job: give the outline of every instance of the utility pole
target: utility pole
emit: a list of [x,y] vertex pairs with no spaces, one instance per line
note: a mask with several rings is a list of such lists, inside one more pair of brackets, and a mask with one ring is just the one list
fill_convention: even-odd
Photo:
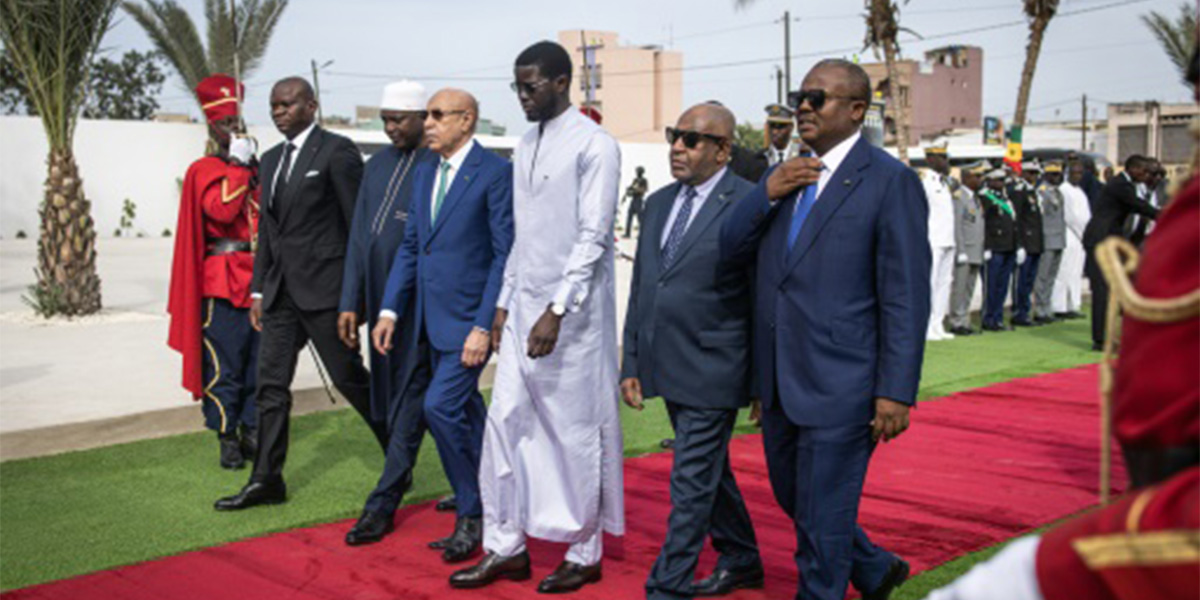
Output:
[[792,89],[791,84],[791,63],[790,40],[790,11],[785,11],[783,17],[784,31],[785,75],[785,88],[789,93]]
[[784,104],[784,98],[783,75],[781,68],[777,65],[775,68],[775,76],[777,91],[777,104]]
[[318,124],[322,127],[324,126],[323,117],[323,106],[321,100],[317,61],[313,58],[311,62],[313,81],[318,109]]
[[1081,151],[1086,152],[1087,150],[1087,130],[1088,126],[1087,119],[1087,98],[1086,94],[1082,94],[1082,112],[1081,143]]

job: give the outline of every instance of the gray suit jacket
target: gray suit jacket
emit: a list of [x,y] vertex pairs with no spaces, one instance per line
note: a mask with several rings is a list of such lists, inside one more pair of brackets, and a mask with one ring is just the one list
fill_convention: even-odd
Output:
[[1066,227],[1064,207],[1064,198],[1060,189],[1047,183],[1041,183],[1037,189],[1042,207],[1042,214],[1044,241],[1044,250],[1061,250],[1066,248]]
[[954,192],[955,224],[956,258],[957,263],[957,255],[966,254],[968,264],[978,265],[983,263],[985,232],[984,215],[978,198],[975,193],[965,186],[959,186]]
[[721,264],[719,240],[723,222],[732,211],[732,205],[754,189],[752,184],[728,169],[687,229],[673,262],[664,269],[660,250],[662,235],[681,184],[674,182],[648,197],[640,232],[624,332],[622,378],[638,377],[645,397],[661,396],[672,402],[698,408],[736,408],[746,406],[751,395],[750,348],[752,275],[747,268]]

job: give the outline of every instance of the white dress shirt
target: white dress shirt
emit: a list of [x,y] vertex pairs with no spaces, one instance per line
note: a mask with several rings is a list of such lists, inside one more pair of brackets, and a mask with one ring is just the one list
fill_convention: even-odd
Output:
[[454,181],[465,159],[477,142],[471,137],[468,141],[453,154],[449,158],[441,157],[435,176],[432,187],[429,206],[430,208],[431,224],[435,218],[434,215],[434,210],[436,203],[439,184],[442,174],[442,165],[449,164],[450,168],[445,175],[447,179],[446,184],[446,195],[448,196]]
[[818,202],[822,193],[832,177],[851,150],[861,137],[861,129],[855,131],[851,136],[844,140],[828,151],[825,155],[819,156],[824,168],[822,170],[817,184],[816,195]]
[[[684,228],[685,232],[699,213],[705,201],[717,184],[724,177],[728,167],[722,167],[718,172],[695,188],[696,194],[688,221]],[[660,248],[664,247],[666,243],[677,216],[683,204],[687,191],[691,186],[682,183],[660,237]]]
[[[300,151],[303,147],[316,125],[315,121],[296,136],[284,143],[290,143],[294,146],[288,167],[288,172],[284,176],[284,181],[290,181],[291,174],[294,169]],[[275,187],[280,180],[280,173],[277,168],[274,179],[272,183],[271,193],[268,197],[268,202],[273,202],[274,197]],[[280,156],[281,163],[286,153],[286,147],[284,147]]]

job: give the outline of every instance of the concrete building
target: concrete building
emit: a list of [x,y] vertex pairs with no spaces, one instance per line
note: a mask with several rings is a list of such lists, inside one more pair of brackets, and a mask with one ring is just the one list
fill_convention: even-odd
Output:
[[[621,45],[615,32],[579,30],[559,31],[558,41],[571,55],[574,75],[571,90],[571,100],[577,106],[592,105],[602,114],[604,127],[621,142],[662,142],[664,128],[673,124],[682,111],[682,54],[653,45]],[[584,64],[593,65],[585,74]]]
[[1200,106],[1191,103],[1175,104],[1165,104],[1150,101],[1108,104],[1107,111],[1108,138],[1107,143],[1107,156],[1116,164],[1121,164],[1132,154],[1141,154],[1157,157],[1167,168],[1176,167],[1184,171],[1191,167],[1196,152],[1196,140],[1192,130],[1200,126]]
[[980,47],[956,45],[933,49],[925,53],[923,60],[899,60],[896,65],[899,82],[898,101],[887,97],[888,75],[885,63],[871,63],[862,65],[870,77],[876,96],[886,101],[885,122],[886,143],[891,144],[895,142],[895,111],[899,108],[910,116],[910,142],[915,144],[922,138],[933,138],[949,130],[979,127],[982,122],[982,101],[983,51]]

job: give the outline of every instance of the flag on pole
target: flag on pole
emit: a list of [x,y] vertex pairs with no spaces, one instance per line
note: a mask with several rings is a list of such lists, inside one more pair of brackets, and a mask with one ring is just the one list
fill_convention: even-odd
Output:
[[1004,162],[1017,174],[1021,174],[1022,152],[1022,126],[1013,125],[1010,130],[1008,139],[1008,143]]

